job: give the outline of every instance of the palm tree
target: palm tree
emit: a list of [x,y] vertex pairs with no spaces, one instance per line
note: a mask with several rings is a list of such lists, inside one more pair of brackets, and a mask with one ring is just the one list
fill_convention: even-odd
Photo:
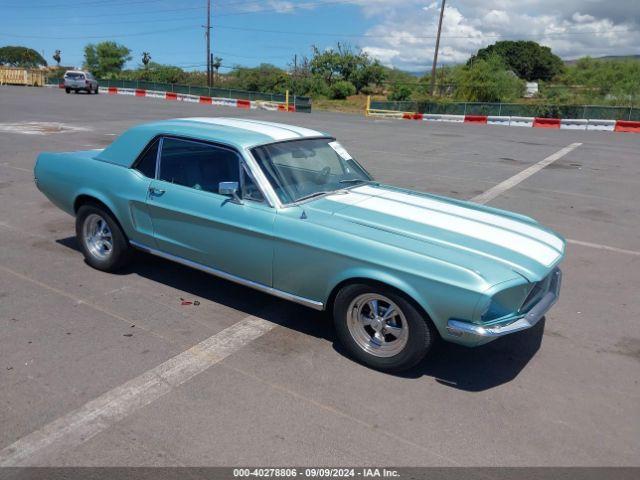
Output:
[[142,62],[146,68],[151,59],[151,56],[149,52],[143,52],[142,57]]
[[214,57],[211,63],[211,65],[214,70],[214,79],[216,79],[218,75],[218,71],[220,67],[222,62],[222,58],[220,57]]
[[58,50],[55,50],[54,54],[52,57],[56,62],[58,67],[60,66],[61,56],[61,50],[57,49]]

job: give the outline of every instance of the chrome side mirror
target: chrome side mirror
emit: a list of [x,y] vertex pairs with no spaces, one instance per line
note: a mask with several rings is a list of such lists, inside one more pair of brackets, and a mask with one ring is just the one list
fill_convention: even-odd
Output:
[[219,194],[232,197],[236,203],[242,204],[242,201],[238,194],[239,188],[239,182],[219,182],[218,192]]

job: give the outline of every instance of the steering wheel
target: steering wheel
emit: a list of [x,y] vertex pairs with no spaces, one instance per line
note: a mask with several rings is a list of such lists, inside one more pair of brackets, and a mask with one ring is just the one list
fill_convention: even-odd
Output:
[[328,178],[331,172],[331,168],[329,166],[325,166],[321,171],[317,173],[314,179],[314,183],[319,184],[326,184],[328,180]]

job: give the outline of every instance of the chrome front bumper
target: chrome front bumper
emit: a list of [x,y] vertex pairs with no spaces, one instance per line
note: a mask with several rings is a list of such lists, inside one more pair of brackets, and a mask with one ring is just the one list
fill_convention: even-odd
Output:
[[552,273],[553,276],[550,283],[549,289],[545,295],[524,315],[510,319],[504,322],[486,326],[471,323],[458,320],[449,320],[447,324],[447,331],[452,335],[458,337],[468,336],[480,339],[489,339],[503,336],[533,327],[543,318],[546,313],[556,302],[559,297],[562,275],[560,269],[556,268]]

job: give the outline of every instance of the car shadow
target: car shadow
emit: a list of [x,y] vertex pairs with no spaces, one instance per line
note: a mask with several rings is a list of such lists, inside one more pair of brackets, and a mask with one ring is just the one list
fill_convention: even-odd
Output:
[[[116,275],[137,275],[172,287],[185,293],[185,297],[192,295],[244,312],[248,315],[255,315],[304,334],[323,339],[332,344],[334,350],[344,356],[348,356],[335,337],[332,322],[326,313],[316,311],[216,277],[188,267],[141,252],[136,252],[135,261]],[[469,348],[443,341],[437,342],[430,354],[418,365],[407,371],[394,375],[405,378],[433,377],[440,385],[472,392],[484,391],[509,382],[522,371],[541,346],[545,324],[544,318],[533,328],[503,337],[483,346]],[[81,252],[74,236],[55,241],[60,245]]]

